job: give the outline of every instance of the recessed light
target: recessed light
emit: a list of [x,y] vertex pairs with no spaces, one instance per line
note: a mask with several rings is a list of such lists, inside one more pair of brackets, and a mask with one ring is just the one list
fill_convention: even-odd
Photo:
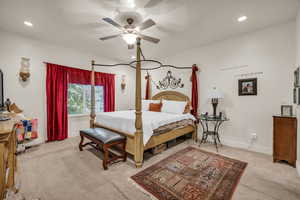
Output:
[[238,18],[238,21],[241,22],[245,21],[249,18],[246,16],[242,16]]
[[24,25],[31,27],[33,27],[33,24],[32,23],[28,21],[24,21]]
[[127,4],[129,8],[135,8],[136,4],[135,6],[135,1],[133,0],[127,0]]
[[136,56],[131,56],[131,59],[136,59]]

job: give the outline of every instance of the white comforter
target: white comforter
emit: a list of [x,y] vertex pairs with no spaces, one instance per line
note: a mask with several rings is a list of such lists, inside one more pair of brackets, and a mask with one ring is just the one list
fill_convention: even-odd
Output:
[[[153,130],[154,130],[164,125],[178,121],[186,119],[190,119],[195,120],[194,116],[190,114],[172,114],[160,112],[142,111],[143,134],[143,141],[145,146],[153,134]],[[109,112],[97,114],[96,118],[96,122],[101,125],[112,128],[116,130],[128,133],[134,135],[135,131],[136,131],[135,126],[135,110],[129,111],[123,111]]]

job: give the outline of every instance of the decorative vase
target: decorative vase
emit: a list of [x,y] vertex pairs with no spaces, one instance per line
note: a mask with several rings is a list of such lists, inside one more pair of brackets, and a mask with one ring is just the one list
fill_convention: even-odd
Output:
[[8,112],[10,112],[10,108],[11,102],[9,98],[7,98],[5,102],[5,105]]

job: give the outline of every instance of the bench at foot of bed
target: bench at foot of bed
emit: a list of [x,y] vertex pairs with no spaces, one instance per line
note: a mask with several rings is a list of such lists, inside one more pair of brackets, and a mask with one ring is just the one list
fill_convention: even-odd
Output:
[[[102,128],[91,128],[89,129],[81,130],[80,132],[81,140],[79,146],[80,151],[83,151],[83,146],[84,148],[87,144],[88,145],[92,146],[98,150],[102,150],[104,155],[103,162],[103,167],[106,171],[108,169],[107,165],[118,159],[122,159],[125,163],[127,158],[126,145],[126,137],[123,136],[109,130]],[[121,145],[121,148],[118,149],[121,150],[121,155],[117,155],[109,151],[110,147],[118,146]],[[90,140],[91,141],[84,144],[83,145],[84,139],[84,138],[86,138]],[[112,157],[110,159],[109,157],[109,153],[111,153]]]

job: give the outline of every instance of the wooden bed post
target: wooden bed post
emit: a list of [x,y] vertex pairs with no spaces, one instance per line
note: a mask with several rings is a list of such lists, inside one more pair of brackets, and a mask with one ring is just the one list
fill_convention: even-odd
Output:
[[140,43],[141,39],[137,37],[137,52],[136,59],[137,57],[136,70],[136,95],[135,106],[136,112],[135,126],[136,130],[135,135],[135,151],[134,158],[136,167],[138,168],[142,167],[143,161],[143,155],[144,151],[143,140],[142,121],[141,102],[141,60]]
[[90,128],[94,128],[95,118],[96,117],[95,110],[95,70],[94,68],[95,62],[96,61],[92,60],[91,65],[92,65],[91,76],[91,105],[90,122]]

